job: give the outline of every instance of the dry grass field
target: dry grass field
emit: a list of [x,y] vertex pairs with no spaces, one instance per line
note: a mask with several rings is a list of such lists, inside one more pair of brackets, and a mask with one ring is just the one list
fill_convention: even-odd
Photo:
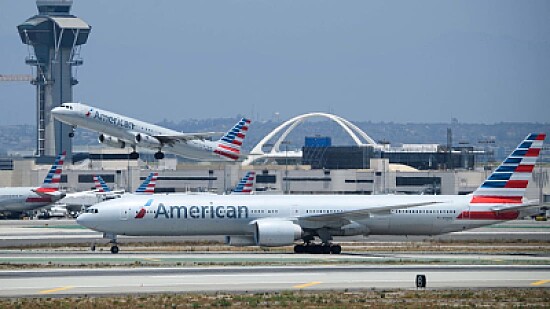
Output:
[[332,291],[317,292],[303,291],[293,291],[272,293],[242,294],[162,294],[98,297],[50,298],[40,298],[6,299],[0,300],[0,308],[71,308],[86,309],[109,308],[244,308],[395,308],[550,308],[550,289],[536,288],[527,289],[490,289],[468,290],[381,290],[347,291],[338,292]]

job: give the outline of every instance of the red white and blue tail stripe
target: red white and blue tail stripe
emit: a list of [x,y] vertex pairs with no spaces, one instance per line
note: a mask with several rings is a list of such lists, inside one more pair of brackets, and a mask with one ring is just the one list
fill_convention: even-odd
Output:
[[97,175],[93,175],[94,185],[95,183],[95,188],[96,192],[111,192],[111,190],[110,189],[101,176]]
[[138,188],[135,192],[135,193],[140,194],[154,194],[154,192],[156,185],[156,181],[158,176],[158,172],[153,172],[149,174],[149,175],[144,181]]
[[33,191],[39,194],[50,194],[57,191],[59,188],[61,178],[62,170],[66,154],[66,151],[63,151],[62,154],[58,155],[55,160],[48,173],[44,180],[43,184],[38,188]]
[[526,189],[531,178],[534,167],[540,153],[546,134],[540,133],[533,133],[528,135],[525,139],[490,176],[473,194],[470,204],[522,204]]
[[242,118],[238,123],[219,140],[216,148],[213,152],[223,157],[233,160],[237,160],[240,156],[241,147],[244,139],[248,130],[249,124],[252,122],[248,119]]
[[232,193],[233,194],[252,194],[255,176],[255,172],[254,171],[250,171],[245,174],[245,175],[240,181],[235,188]]

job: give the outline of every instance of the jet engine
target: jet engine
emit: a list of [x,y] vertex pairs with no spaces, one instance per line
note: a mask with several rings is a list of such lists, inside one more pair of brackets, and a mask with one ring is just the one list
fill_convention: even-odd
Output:
[[98,138],[99,143],[101,143],[111,147],[120,148],[124,148],[126,147],[126,143],[116,137],[111,136],[103,134],[100,134]]
[[137,133],[135,136],[135,143],[143,147],[150,148],[158,148],[162,146],[162,143],[156,138],[152,136],[145,134],[141,133]]
[[253,236],[225,236],[225,242],[227,245],[234,246],[255,246],[256,244],[255,240]]
[[301,239],[302,235],[302,228],[298,225],[290,221],[264,220],[259,220],[254,223],[255,233],[254,238],[256,245],[270,247],[292,245],[295,240]]

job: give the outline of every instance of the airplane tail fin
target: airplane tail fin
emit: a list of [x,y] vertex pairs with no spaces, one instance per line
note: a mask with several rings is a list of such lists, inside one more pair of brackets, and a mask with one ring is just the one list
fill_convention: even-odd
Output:
[[254,171],[250,171],[245,174],[245,175],[240,181],[232,192],[232,194],[252,194],[252,190],[254,182],[255,177],[255,173]]
[[500,204],[521,205],[536,162],[539,156],[546,134],[542,133],[531,133],[526,137],[506,159],[485,181],[478,189],[474,191],[470,204]]
[[38,188],[34,190],[37,194],[46,195],[55,195],[55,192],[58,192],[60,182],[61,178],[62,170],[66,154],[66,151],[64,151],[59,155],[57,156],[47,175],[44,180],[43,184]]
[[220,139],[218,140],[218,144],[216,148],[213,152],[228,159],[235,160],[239,159],[242,144],[248,130],[248,127],[251,122],[250,119],[242,118],[237,124]]
[[97,175],[93,175],[94,185],[95,183],[95,188],[97,192],[103,192],[107,193],[112,191],[110,189],[107,185],[101,176]]
[[154,192],[156,185],[156,181],[158,176],[158,172],[153,172],[149,174],[149,175],[144,181],[138,188],[135,192],[135,193],[140,194],[154,194]]

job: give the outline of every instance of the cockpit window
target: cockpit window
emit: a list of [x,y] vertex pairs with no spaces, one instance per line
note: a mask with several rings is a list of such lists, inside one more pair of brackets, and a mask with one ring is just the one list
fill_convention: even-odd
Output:
[[90,208],[86,209],[85,213],[98,213],[98,209],[93,208]]

